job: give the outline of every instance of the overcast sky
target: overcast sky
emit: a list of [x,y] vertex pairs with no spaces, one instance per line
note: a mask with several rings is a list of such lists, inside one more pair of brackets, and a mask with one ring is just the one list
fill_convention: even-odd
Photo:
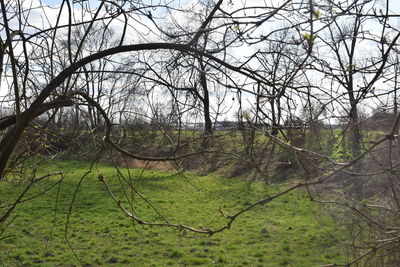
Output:
[[[30,14],[30,21],[31,23],[40,27],[44,24],[46,24],[46,20],[43,15],[43,9],[34,9]],[[391,14],[400,14],[400,0],[390,0],[389,9]],[[54,25],[57,17],[58,11],[57,9],[45,9],[46,13],[50,23]],[[42,3],[49,5],[52,7],[57,7],[62,1],[47,0],[43,0]],[[1,83],[0,94],[4,96],[8,90],[4,77]],[[238,54],[245,55],[251,53],[247,48],[243,47],[243,48],[237,50]],[[34,0],[31,1],[23,1],[24,5],[28,6],[33,2],[33,6],[37,6],[40,1]],[[251,4],[258,5],[265,3],[267,1],[260,1],[255,0],[251,1],[246,1],[247,4]],[[399,19],[394,20],[394,18],[392,23],[397,24],[392,26],[400,26]],[[235,5],[239,5],[243,0],[234,0]],[[175,1],[175,3],[181,3],[179,4],[188,3],[191,1]],[[62,19],[66,24],[67,20],[67,16],[62,16]],[[78,5],[74,5],[78,14],[79,12]],[[95,5],[96,5],[97,1],[89,1]],[[278,1],[271,1],[276,5]],[[2,38],[4,39],[4,33],[1,33]],[[116,26],[116,30],[118,31],[118,26]],[[148,1],[153,3],[154,1]],[[137,27],[141,27],[139,24]],[[251,102],[251,100],[248,101]]]

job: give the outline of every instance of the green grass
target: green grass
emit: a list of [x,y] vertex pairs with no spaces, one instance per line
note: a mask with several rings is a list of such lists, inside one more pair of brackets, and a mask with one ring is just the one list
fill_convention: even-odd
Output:
[[[292,192],[267,205],[258,207],[246,213],[234,222],[232,229],[210,237],[198,234],[180,232],[171,228],[143,226],[136,224],[121,212],[109,196],[105,187],[97,178],[97,173],[101,172],[108,179],[115,194],[122,199],[126,184],[122,181],[122,187],[114,168],[104,165],[100,166],[83,180],[74,203],[67,234],[69,240],[76,254],[75,257],[65,238],[66,219],[71,200],[79,180],[88,168],[88,164],[74,161],[60,162],[67,174],[61,184],[42,195],[17,207],[16,216],[2,236],[4,239],[0,240],[0,263],[6,266],[70,266],[74,264],[80,265],[76,255],[85,265],[169,266],[203,265],[224,266],[318,266],[325,264],[344,261],[344,252],[340,247],[340,242],[344,237],[344,230],[336,226],[333,220],[327,217],[321,217],[317,206],[309,201],[306,194],[301,191]],[[269,185],[259,182],[250,183],[240,178],[225,179],[214,175],[196,177],[192,176],[184,177],[165,172],[147,171],[142,175],[140,170],[131,170],[131,181],[137,185],[141,193],[171,222],[188,224],[197,227],[215,227],[223,225],[225,221],[218,212],[218,206],[230,214],[261,198],[285,188],[288,184]],[[132,207],[140,217],[146,220],[162,221],[154,210],[135,194]],[[13,200],[24,187],[3,182],[0,186],[1,205]],[[34,186],[27,197],[37,194],[56,182],[56,177]],[[56,169],[48,165],[39,171],[45,173]]]

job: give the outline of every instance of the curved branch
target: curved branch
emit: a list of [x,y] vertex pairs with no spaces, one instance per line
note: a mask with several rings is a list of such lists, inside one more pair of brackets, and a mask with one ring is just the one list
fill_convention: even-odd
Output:
[[72,64],[53,79],[40,93],[36,99],[26,111],[14,128],[9,130],[0,143],[0,181],[2,178],[8,161],[24,130],[32,119],[36,117],[42,106],[44,101],[50,96],[50,94],[78,69],[91,62],[108,56],[126,52],[140,51],[157,50],[165,49],[168,50],[174,50],[182,52],[195,54],[203,56],[227,68],[261,83],[265,83],[271,85],[265,78],[258,74],[247,69],[233,66],[222,60],[214,56],[191,47],[185,44],[163,43],[148,43],[144,44],[138,44],[119,46],[104,50],[88,56]]
[[[47,111],[53,109],[62,107],[66,107],[74,105],[73,101],[69,99],[57,99],[55,100],[50,102],[44,103],[37,113],[35,115],[36,117],[41,115]],[[11,115],[1,118],[0,119],[0,130],[3,130],[15,124],[16,124],[17,119],[17,115],[13,114],[15,115]],[[21,114],[23,116],[28,111],[26,111]]]

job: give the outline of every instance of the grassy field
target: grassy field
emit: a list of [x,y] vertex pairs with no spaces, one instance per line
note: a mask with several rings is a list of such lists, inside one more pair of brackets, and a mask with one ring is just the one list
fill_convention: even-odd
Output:
[[[71,201],[80,179],[88,168],[88,163],[72,161],[60,162],[67,174],[61,183],[48,192],[19,206],[15,217],[0,240],[0,264],[7,266],[73,266],[82,264],[88,266],[108,265],[123,266],[178,266],[201,265],[227,266],[319,266],[330,263],[336,263],[345,261],[344,252],[340,245],[344,238],[344,230],[337,226],[332,219],[320,215],[321,208],[310,202],[304,192],[299,191],[290,193],[265,206],[258,207],[244,215],[234,222],[232,229],[210,237],[198,234],[180,232],[171,228],[153,227],[137,225],[120,211],[108,194],[104,185],[96,178],[99,172],[107,178],[116,195],[122,198],[124,192],[120,184],[120,180],[113,167],[102,165],[96,167],[82,182],[73,205],[68,228],[66,233],[66,220]],[[190,224],[196,227],[212,227],[223,225],[224,219],[218,213],[219,206],[228,214],[243,207],[260,198],[284,188],[287,184],[267,185],[261,182],[251,183],[240,178],[225,179],[214,175],[196,177],[192,176],[184,177],[165,172],[131,170],[131,178],[133,183],[137,184],[140,191],[157,209],[164,216],[172,222]],[[143,219],[161,221],[154,209],[135,195],[133,208]],[[0,183],[1,206],[14,199],[24,186]],[[27,197],[38,194],[56,182],[57,178],[52,178],[33,187]],[[43,173],[54,171],[55,167],[48,165],[39,171]],[[67,237],[73,250],[68,246]]]

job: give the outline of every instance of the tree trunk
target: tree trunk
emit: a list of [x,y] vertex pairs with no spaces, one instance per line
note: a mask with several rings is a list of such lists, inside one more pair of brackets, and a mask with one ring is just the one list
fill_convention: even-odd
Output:
[[204,62],[200,61],[200,69],[201,67],[200,74],[200,81],[202,88],[203,92],[203,96],[201,98],[203,105],[204,125],[204,134],[205,138],[206,138],[213,135],[212,123],[210,115],[210,110],[209,93],[207,84],[207,80],[205,72],[205,68],[203,63]]
[[353,100],[351,103],[350,117],[350,121],[351,139],[352,153],[353,157],[357,157],[360,153],[361,147],[361,136],[359,124],[359,116],[357,110],[357,105]]

